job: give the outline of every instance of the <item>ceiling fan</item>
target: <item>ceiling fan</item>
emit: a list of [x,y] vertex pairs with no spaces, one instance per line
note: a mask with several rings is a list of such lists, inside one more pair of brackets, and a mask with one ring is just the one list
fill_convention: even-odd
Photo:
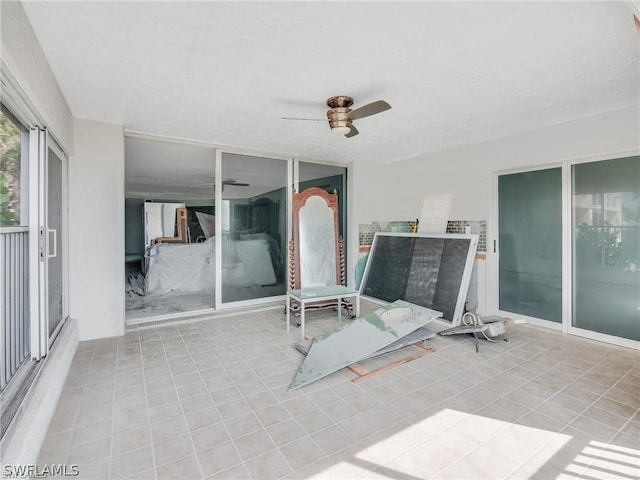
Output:
[[[223,179],[221,183],[223,191],[226,185],[227,186],[231,186],[246,187],[251,185],[248,183],[239,182],[235,179]],[[213,182],[209,182],[197,184],[197,186],[206,186],[215,187],[215,181]]]
[[[353,104],[353,98],[346,96],[335,96],[327,99],[327,104],[330,108],[327,112],[327,119],[332,132],[350,138],[360,133],[353,124],[353,121],[380,113],[390,109],[391,107],[386,101],[382,100],[373,102],[353,110],[350,108]],[[282,119],[289,120],[301,120],[324,121],[327,120],[321,119],[282,117]]]
[[221,183],[223,184],[221,185],[236,186],[244,186],[242,187],[250,186],[250,184],[248,183],[244,183],[236,181],[238,180],[232,179],[223,179]]

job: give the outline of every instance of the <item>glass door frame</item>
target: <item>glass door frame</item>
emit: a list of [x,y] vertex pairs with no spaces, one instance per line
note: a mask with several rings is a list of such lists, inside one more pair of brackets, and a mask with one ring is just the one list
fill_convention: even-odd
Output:
[[[347,175],[346,191],[347,199],[347,218],[349,218],[349,209],[352,203],[351,165],[343,164],[335,162],[321,161],[288,155],[280,155],[270,152],[228,147],[219,148],[215,147],[215,178],[222,180],[223,176],[222,167],[222,154],[236,154],[246,156],[259,157],[287,161],[286,194],[286,240],[288,245],[293,237],[292,214],[292,200],[293,190],[299,191],[299,166],[301,162],[325,165],[345,168]],[[217,267],[222,265],[222,189],[216,187],[215,194],[215,278],[215,310],[222,310],[241,307],[266,305],[270,303],[286,301],[286,294],[232,302],[222,302],[222,267]],[[345,245],[345,249],[349,248],[358,237],[356,233],[355,237],[347,225],[346,233],[347,241]],[[287,256],[286,281],[287,290],[289,283],[288,254]],[[352,277],[348,274],[348,280]]]
[[563,250],[563,260],[567,259],[568,266],[563,271],[569,279],[569,294],[565,305],[566,311],[563,317],[563,332],[598,341],[602,341],[624,347],[640,350],[640,341],[633,340],[593,331],[573,326],[573,286],[574,266],[572,261],[573,257],[573,207],[572,202],[573,196],[572,173],[572,167],[576,165],[617,159],[632,156],[640,155],[640,150],[629,150],[619,152],[576,159],[564,162],[563,169],[563,236],[568,238],[569,250]]
[[[281,295],[229,302],[222,302],[222,262],[223,258],[222,221],[222,188],[215,188],[215,195],[215,264],[215,310],[222,310],[242,307],[263,305],[273,302],[285,302],[286,294]],[[215,153],[215,178],[217,182],[223,180],[222,163],[222,154],[236,154],[246,156],[258,157],[287,161],[287,171],[285,180],[287,191],[286,196],[287,200],[286,209],[286,234],[287,246],[292,236],[291,216],[292,208],[292,189],[293,165],[294,161],[291,156],[278,155],[273,153],[231,148],[224,147],[224,149],[216,148]],[[285,281],[287,286],[289,281],[289,274],[287,267]]]
[[[579,328],[572,325],[573,313],[573,249],[572,166],[580,164],[609,160],[631,156],[640,155],[640,150],[629,150],[618,152],[584,157],[546,164],[496,171],[492,173],[492,205],[490,219],[491,224],[488,263],[488,303],[490,310],[501,316],[516,318],[526,318],[529,323],[561,332],[629,348],[640,350],[640,341],[636,341]],[[500,176],[518,173],[530,172],[561,167],[562,183],[562,200],[561,204],[562,212],[562,322],[558,323],[499,309],[499,213],[498,182]]]
[[[69,241],[69,231],[68,185],[68,157],[61,147],[48,134],[47,145],[47,169],[49,161],[48,154],[48,149],[51,149],[62,163],[62,219],[61,234],[56,234],[56,238],[55,243],[61,244],[62,264],[62,318],[56,328],[49,337],[49,348],[53,344],[60,331],[69,317],[69,257],[68,253]],[[46,249],[47,255],[51,250],[48,221],[45,228],[46,236]],[[47,173],[45,178],[49,178]]]
[[[68,232],[68,156],[46,129],[31,126],[29,134],[29,246],[30,262],[29,279],[31,322],[31,355],[34,360],[38,360],[47,355],[54,341],[68,319],[69,305]],[[47,197],[48,191],[48,154],[50,147],[62,162],[62,232],[61,239],[63,286],[62,300],[63,306],[62,319],[53,332],[49,336],[48,295],[48,256],[52,242],[49,234]]]
[[[562,180],[564,186],[564,170],[561,163],[552,163],[533,167],[526,167],[497,171],[492,174],[492,193],[491,240],[487,247],[489,251],[488,260],[488,274],[489,282],[488,289],[489,295],[488,304],[491,311],[495,311],[500,316],[512,318],[521,318],[526,317],[530,323],[555,330],[561,330],[566,314],[564,308],[566,300],[565,296],[567,291],[566,284],[566,277],[564,261],[565,256],[563,254],[562,277],[562,316],[563,322],[559,323],[499,309],[500,302],[499,293],[499,262],[500,256],[499,233],[499,177],[507,175],[562,168]],[[564,216],[563,218],[562,252],[565,252],[566,242],[564,231]],[[563,187],[562,206],[564,212],[564,189]]]

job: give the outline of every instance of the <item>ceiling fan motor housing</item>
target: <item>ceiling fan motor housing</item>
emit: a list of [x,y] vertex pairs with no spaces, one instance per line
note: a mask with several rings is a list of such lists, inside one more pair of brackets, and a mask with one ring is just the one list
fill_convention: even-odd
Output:
[[327,117],[329,121],[329,125],[331,129],[338,127],[346,127],[351,128],[352,124],[352,120],[349,116],[349,112],[351,112],[351,109],[347,107],[337,107],[331,109],[327,111]]

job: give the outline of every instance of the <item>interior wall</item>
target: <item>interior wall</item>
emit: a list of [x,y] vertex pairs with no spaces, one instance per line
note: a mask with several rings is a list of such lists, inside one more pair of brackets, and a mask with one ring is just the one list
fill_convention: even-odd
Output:
[[80,340],[124,335],[124,293],[125,289],[124,258],[125,247],[124,226],[124,138],[122,126],[78,119],[74,123],[75,151],[69,161],[69,202],[70,216],[69,221],[70,253],[70,316],[78,320]]
[[1,1],[0,6],[0,34],[2,49],[2,61],[3,67],[8,69],[7,73],[15,80],[24,96],[23,100],[36,110],[46,126],[66,151],[71,154],[73,150],[73,118],[69,107],[60,88],[28,19],[20,2],[14,1]]
[[523,167],[537,167],[560,161],[627,151],[640,148],[640,113],[637,108],[629,108],[508,137],[422,157],[374,167],[357,168],[358,189],[354,198],[356,219],[359,224],[377,221],[409,220],[420,217],[424,195],[429,193],[452,192],[453,196],[450,214],[451,219],[491,220],[492,172]]
[[[537,168],[564,161],[603,156],[614,158],[621,153],[640,149],[640,113],[637,108],[629,108],[466,147],[399,162],[373,167],[358,164],[354,167],[356,178],[355,187],[352,191],[354,215],[351,219],[356,225],[376,221],[408,220],[420,217],[424,194],[450,192],[453,196],[450,214],[450,219],[487,220],[487,246],[493,245],[492,188],[494,172],[520,168]],[[488,306],[479,313],[495,313],[495,288],[491,282],[495,275],[495,258],[490,247],[487,253],[487,264],[480,262],[477,283],[479,302]]]

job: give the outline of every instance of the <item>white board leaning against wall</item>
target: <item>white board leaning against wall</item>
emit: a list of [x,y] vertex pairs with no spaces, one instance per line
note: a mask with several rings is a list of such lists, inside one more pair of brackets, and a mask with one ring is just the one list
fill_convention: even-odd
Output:
[[452,193],[438,193],[425,195],[420,220],[418,226],[418,232],[423,233],[442,234],[446,233],[447,224],[449,217],[450,208],[452,199]]

